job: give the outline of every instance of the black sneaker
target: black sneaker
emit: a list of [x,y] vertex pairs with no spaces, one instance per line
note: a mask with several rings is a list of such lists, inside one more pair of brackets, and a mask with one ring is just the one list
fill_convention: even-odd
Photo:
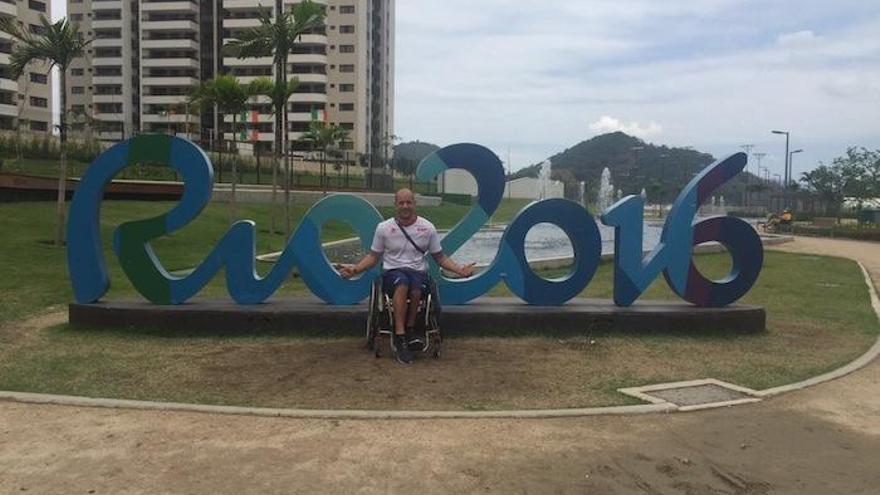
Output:
[[397,361],[407,365],[413,363],[413,356],[406,342],[405,336],[394,334],[392,341],[392,346],[395,352]]
[[407,330],[406,337],[409,349],[412,351],[420,351],[424,350],[426,342],[426,335],[424,329],[411,329],[413,328]]

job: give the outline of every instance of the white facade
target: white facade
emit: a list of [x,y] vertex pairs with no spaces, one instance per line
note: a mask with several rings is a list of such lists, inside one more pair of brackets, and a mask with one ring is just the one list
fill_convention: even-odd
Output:
[[[206,142],[217,137],[218,126],[227,142],[232,140],[232,115],[225,116],[223,123],[197,113],[186,104],[190,89],[217,74],[231,74],[244,84],[260,76],[274,79],[272,57],[240,59],[223,55],[222,47],[242,31],[259,25],[260,10],[274,14],[276,0],[142,0],[135,2],[116,0],[67,0],[70,19],[79,24],[84,35],[95,39],[84,58],[74,62],[69,79],[69,104],[88,121],[101,123],[97,137],[111,143],[142,132],[164,132]],[[326,26],[304,35],[288,57],[288,78],[298,78],[299,86],[287,105],[289,124],[287,131],[295,151],[309,151],[308,143],[298,141],[308,129],[313,113],[350,131],[345,148],[361,154],[381,154],[381,149],[393,134],[394,0],[313,0],[325,8]],[[252,106],[255,116],[246,111],[244,126],[239,117],[238,133],[244,131],[247,143],[238,144],[243,153],[253,150],[252,139],[266,152],[274,147],[274,119],[268,99],[263,98]],[[287,9],[300,0],[282,0]]]
[[[50,134],[53,128],[51,111],[52,103],[51,77],[47,65],[40,63],[33,63],[28,66],[17,80],[12,78],[9,66],[14,43],[10,35],[0,34],[0,129],[11,130],[21,133]],[[0,18],[16,18],[23,30],[36,33],[43,29],[39,19],[41,15],[51,20],[50,4],[48,0],[32,0],[28,1],[0,0]]]
[[[452,169],[445,172],[438,178],[438,192],[453,194],[467,194],[473,196],[477,196],[477,183],[471,174],[463,170]],[[505,185],[504,198],[539,199],[541,191],[541,184],[538,178],[519,178],[507,182]],[[546,198],[564,198],[564,182],[552,179],[548,185]]]

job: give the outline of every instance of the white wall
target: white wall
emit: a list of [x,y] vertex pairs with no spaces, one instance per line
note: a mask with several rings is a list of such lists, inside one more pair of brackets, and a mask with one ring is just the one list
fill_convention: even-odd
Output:
[[[452,194],[468,194],[475,197],[477,193],[477,184],[473,177],[466,171],[454,169],[445,172],[441,176],[438,183],[439,191]],[[519,178],[505,184],[504,197],[531,199],[537,199],[540,194],[540,181],[535,178]],[[562,181],[550,181],[546,198],[564,198],[564,186]]]

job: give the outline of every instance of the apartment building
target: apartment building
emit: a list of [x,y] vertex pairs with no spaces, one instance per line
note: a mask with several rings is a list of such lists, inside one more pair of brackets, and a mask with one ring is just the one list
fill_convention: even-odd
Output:
[[[222,53],[222,46],[242,31],[258,25],[261,11],[274,15],[275,0],[142,0],[138,2],[119,0],[68,0],[69,15],[93,41],[86,58],[72,65],[69,102],[95,124],[98,138],[112,142],[142,132],[162,132],[188,137],[205,145],[215,143],[221,131],[226,141],[232,141],[232,115],[219,121],[207,111],[200,115],[186,103],[189,89],[216,74],[232,74],[243,84],[261,76],[274,78],[272,57],[239,60]],[[393,130],[394,0],[315,0],[325,7],[327,25],[304,35],[288,59],[288,77],[300,82],[288,105],[289,135],[294,151],[307,152],[308,144],[300,141],[314,116],[338,124],[349,131],[349,141],[343,145],[354,153],[381,156]],[[239,122],[235,135],[240,151],[250,154],[256,147],[266,152],[274,148],[274,119],[268,99],[257,99]],[[282,0],[288,9],[299,0]]]
[[[9,65],[13,42],[10,36],[0,33],[0,129],[26,133],[31,132],[40,134],[52,132],[52,91],[51,76],[48,72],[48,67],[41,64],[31,64],[17,80],[12,78]],[[0,0],[0,16],[17,18],[22,28],[38,34],[43,28],[39,19],[41,14],[50,19],[50,0]]]

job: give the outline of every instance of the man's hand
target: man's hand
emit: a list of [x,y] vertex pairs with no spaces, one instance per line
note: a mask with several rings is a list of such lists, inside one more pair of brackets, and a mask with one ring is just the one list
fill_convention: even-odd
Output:
[[338,271],[341,277],[345,279],[349,279],[358,273],[355,270],[355,266],[348,264],[338,264],[334,266]]
[[461,266],[457,272],[456,272],[460,277],[465,278],[472,276],[475,270],[475,263],[471,263],[466,265]]

